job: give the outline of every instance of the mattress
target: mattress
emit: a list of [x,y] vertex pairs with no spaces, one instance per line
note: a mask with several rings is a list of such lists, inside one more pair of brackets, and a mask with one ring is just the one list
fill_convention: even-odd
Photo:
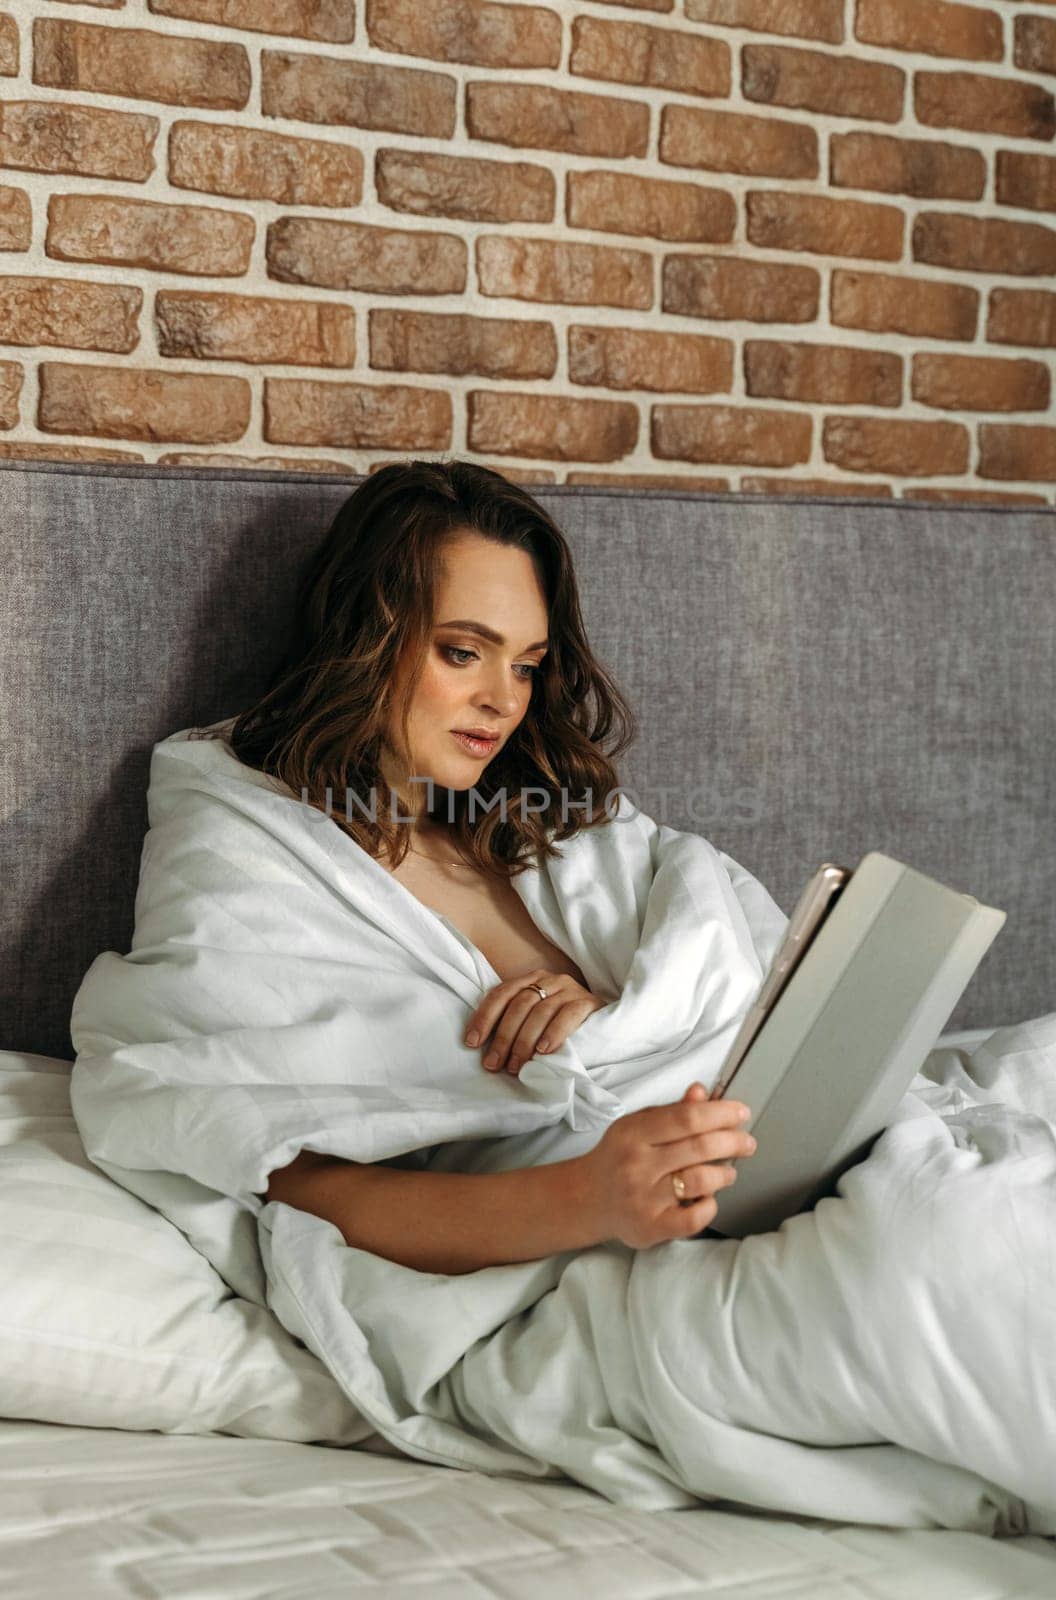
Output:
[[581,1600],[585,1594],[632,1600],[735,1596],[742,1600],[1042,1600],[1056,1596],[1056,1541],[1033,1535],[994,1540],[975,1533],[877,1528],[708,1507],[649,1514],[616,1507],[577,1483],[492,1477],[413,1461],[384,1447],[348,1449],[265,1440],[130,1432],[0,1420],[0,1592],[6,1600],[140,1600],[327,1600],[372,1587],[391,1600],[428,1593],[453,1600],[500,1596],[504,1600]]

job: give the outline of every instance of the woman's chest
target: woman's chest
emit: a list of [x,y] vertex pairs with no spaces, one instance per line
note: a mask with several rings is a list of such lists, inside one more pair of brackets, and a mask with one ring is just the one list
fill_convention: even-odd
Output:
[[394,874],[424,905],[447,918],[480,950],[502,980],[516,979],[539,967],[570,975],[585,988],[589,987],[576,964],[540,932],[512,885],[479,878],[460,882],[458,869],[451,873],[415,862],[408,868],[406,859]]

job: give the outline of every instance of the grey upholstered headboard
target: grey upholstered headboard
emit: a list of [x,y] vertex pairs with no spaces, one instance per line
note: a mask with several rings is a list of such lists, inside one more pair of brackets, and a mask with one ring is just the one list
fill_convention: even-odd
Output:
[[[1010,914],[949,1025],[995,1026],[1056,1008],[1056,512],[1018,506],[541,487],[534,491],[565,530],[577,560],[588,634],[640,714],[640,741],[622,762],[622,776],[644,811],[676,827],[699,831],[761,878],[787,913],[808,873],[826,857],[852,866],[876,847]],[[80,977],[100,949],[129,949],[151,745],[175,730],[233,715],[263,686],[280,649],[295,573],[359,478],[223,469],[13,461],[1,463],[3,575],[0,621],[0,867],[5,915],[0,950],[0,1047],[72,1058],[68,1014]]]

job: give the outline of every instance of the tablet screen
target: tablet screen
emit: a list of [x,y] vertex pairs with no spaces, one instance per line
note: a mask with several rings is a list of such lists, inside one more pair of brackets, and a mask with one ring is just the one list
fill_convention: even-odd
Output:
[[851,871],[829,862],[822,864],[809,881],[794,909],[781,945],[775,955],[754,1003],[746,1015],[720,1073],[719,1081],[709,1098],[724,1098],[737,1071],[800,961],[852,876]]

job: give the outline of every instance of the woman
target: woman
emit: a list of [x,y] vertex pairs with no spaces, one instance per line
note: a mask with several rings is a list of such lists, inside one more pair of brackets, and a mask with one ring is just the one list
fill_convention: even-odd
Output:
[[[735,1104],[706,1098],[788,922],[763,886],[707,840],[629,813],[604,743],[627,743],[628,709],[586,645],[565,541],[530,495],[478,466],[415,462],[379,470],[347,501],[305,575],[294,643],[266,696],[213,739],[182,730],[154,746],[132,950],[97,956],[73,1001],[71,1105],[89,1159],[170,1217],[238,1293],[264,1304],[319,1359],[387,1443],[423,1460],[496,1473],[565,1474],[623,1504],[660,1510],[716,1499],[851,1522],[1056,1533],[1055,1446],[1037,1419],[1056,1414],[1056,1015],[996,1033],[972,1055],[937,1050],[869,1154],[841,1177],[837,1193],[768,1234],[697,1241],[749,1143]],[[484,729],[496,740],[483,754],[458,734]]]
[[[576,963],[540,931],[510,881],[537,852],[607,820],[604,802],[619,783],[602,743],[616,726],[616,755],[632,741],[634,714],[587,645],[568,542],[546,512],[527,492],[484,466],[412,460],[378,469],[342,506],[303,580],[294,645],[264,698],[235,721],[228,740],[239,761],[271,774],[329,815],[327,792],[354,792],[360,803],[331,818],[423,904],[454,922],[502,978],[470,1015],[463,1034],[488,1071],[516,1074],[527,1059],[553,1050],[609,999],[592,993]],[[729,1158],[751,1155],[756,1141],[737,1126],[747,1113],[691,1084],[683,1103],[652,1107],[619,1120],[584,1160],[489,1175],[403,1171],[403,1158],[368,1166],[304,1151],[270,1176],[266,1195],[332,1220],[349,1242],[421,1270],[460,1272],[617,1238],[634,1247],[697,1234],[717,1215],[716,1192],[737,1178]],[[364,802],[381,794],[372,821]]]

